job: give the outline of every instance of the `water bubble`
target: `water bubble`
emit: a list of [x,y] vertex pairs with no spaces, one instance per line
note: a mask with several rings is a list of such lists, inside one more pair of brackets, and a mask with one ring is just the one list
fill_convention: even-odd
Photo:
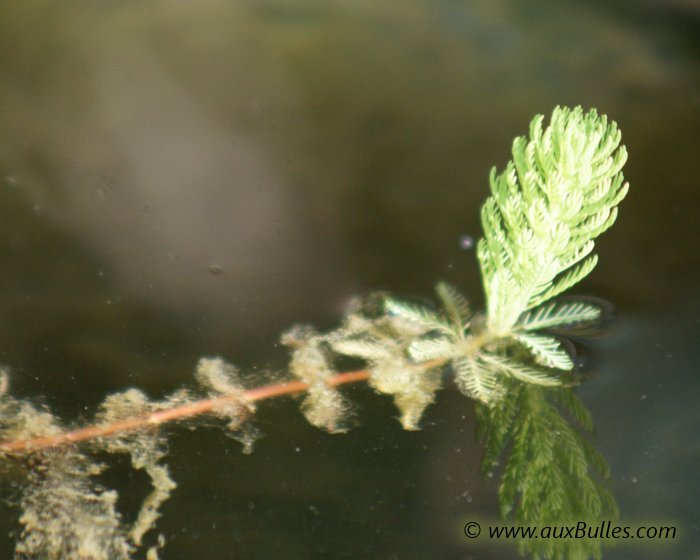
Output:
[[473,497],[471,496],[470,491],[467,490],[461,494],[461,496],[466,502],[470,503],[473,501]]
[[461,249],[466,250],[471,250],[474,246],[474,240],[472,236],[465,234],[460,236],[459,241],[459,245]]
[[208,272],[214,276],[218,276],[222,274],[224,270],[222,266],[216,263],[213,263],[208,266]]

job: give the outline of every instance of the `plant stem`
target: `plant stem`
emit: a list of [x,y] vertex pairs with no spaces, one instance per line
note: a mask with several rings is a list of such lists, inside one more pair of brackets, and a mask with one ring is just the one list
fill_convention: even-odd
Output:
[[[237,403],[250,403],[267,399],[303,392],[309,388],[308,384],[301,381],[294,380],[286,382],[253,388],[240,393],[223,395],[213,398],[205,399],[107,424],[94,425],[49,436],[42,436],[28,439],[0,442],[0,453],[29,453],[40,450],[113,435],[125,432],[154,427],[170,422],[212,412],[220,407]],[[368,380],[370,374],[368,369],[336,374],[327,380],[328,385],[335,386]]]

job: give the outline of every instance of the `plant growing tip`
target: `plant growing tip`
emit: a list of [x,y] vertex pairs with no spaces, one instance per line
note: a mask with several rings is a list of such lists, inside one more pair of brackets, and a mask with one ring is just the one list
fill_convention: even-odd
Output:
[[477,253],[487,300],[487,318],[489,330],[502,335],[510,333],[524,312],[546,302],[574,285],[591,272],[598,259],[592,252],[595,238],[611,226],[617,217],[617,206],[629,190],[620,171],[627,158],[625,146],[619,146],[621,135],[615,123],[593,110],[585,114],[580,106],[573,109],[558,107],[553,112],[549,126],[543,130],[543,115],[535,117],[530,126],[530,138],[519,137],[513,142],[512,159],[500,174],[492,168],[490,179],[492,193],[482,208],[483,238],[479,240]]

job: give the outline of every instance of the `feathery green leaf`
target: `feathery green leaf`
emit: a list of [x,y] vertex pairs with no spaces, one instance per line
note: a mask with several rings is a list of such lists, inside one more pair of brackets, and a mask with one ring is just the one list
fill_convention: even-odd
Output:
[[593,110],[586,113],[579,107],[572,109],[558,107],[553,111],[549,126],[543,129],[543,116],[538,116],[531,123],[529,140],[524,137],[515,139],[512,150],[513,159],[499,175],[494,169],[491,174],[491,195],[482,208],[483,238],[479,241],[478,254],[488,305],[488,325],[491,332],[505,334],[510,331],[522,313],[549,299],[579,281],[591,271],[596,261],[594,256],[588,257],[594,247],[594,239],[613,223],[617,215],[616,206],[626,194],[627,189],[620,171],[627,157],[624,146],[619,146],[620,134],[615,123]]
[[487,366],[507,376],[518,380],[522,382],[551,387],[561,385],[561,381],[555,377],[549,372],[538,368],[516,362],[509,358],[501,357],[486,353],[480,353],[477,358]]
[[531,351],[537,363],[544,366],[567,371],[573,369],[573,363],[570,357],[563,347],[560,341],[554,337],[546,335],[534,334],[514,333],[511,338],[521,343]]
[[453,323],[463,328],[471,315],[470,307],[466,298],[454,287],[444,282],[439,282],[436,287],[436,291],[442,303],[446,313]]
[[598,320],[601,314],[601,309],[594,305],[583,302],[569,302],[555,303],[557,302],[543,305],[524,314],[518,322],[517,329],[525,331],[532,331],[557,327],[570,326],[587,322],[592,322]]
[[489,404],[497,400],[501,394],[501,386],[497,380],[498,373],[492,368],[486,367],[475,359],[468,357],[459,356],[453,359],[451,363],[455,373],[455,379],[458,386],[462,393],[485,404]]
[[[585,410],[569,388],[543,388],[511,380],[507,392],[508,396],[490,407],[477,406],[477,416],[486,447],[484,468],[491,470],[501,453],[507,453],[499,490],[501,513],[519,526],[551,526],[574,525],[581,520],[594,525],[604,520],[614,520],[619,513],[607,486],[608,468],[603,459],[584,435],[569,424],[554,403],[559,402]],[[600,558],[603,541],[599,539],[522,539],[518,544],[522,552],[527,551],[536,558],[567,560],[571,558]],[[574,415],[586,418],[587,414],[579,411]],[[590,426],[590,422],[584,421],[584,430]]]
[[424,338],[415,341],[409,345],[408,351],[410,358],[415,362],[423,362],[438,359],[452,357],[456,353],[454,342],[446,338]]

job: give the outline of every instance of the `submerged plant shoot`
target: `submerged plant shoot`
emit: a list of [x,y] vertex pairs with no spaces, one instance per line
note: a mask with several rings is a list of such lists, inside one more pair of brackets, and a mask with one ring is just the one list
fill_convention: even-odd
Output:
[[[543,116],[534,117],[528,135],[514,139],[511,159],[502,171],[491,170],[491,193],[480,211],[484,233],[476,248],[487,305],[484,311],[474,310],[458,288],[442,282],[436,285],[438,308],[416,305],[385,294],[371,294],[355,301],[337,329],[324,333],[303,325],[291,327],[281,338],[291,352],[288,381],[258,387],[221,358],[203,358],[197,366],[193,387],[178,390],[164,400],[152,401],[135,388],[107,397],[93,421],[84,427],[66,426],[44,407],[10,396],[8,372],[3,371],[0,393],[0,460],[7,479],[22,479],[16,558],[103,560],[168,557],[162,541],[143,551],[143,536],[157,526],[160,506],[177,487],[168,466],[167,436],[160,426],[208,413],[219,418],[224,429],[232,431],[250,453],[255,435],[247,421],[256,414],[256,401],[303,392],[301,411],[312,425],[332,433],[347,431],[353,406],[340,391],[343,384],[366,380],[375,391],[393,396],[404,430],[418,430],[424,410],[436,401],[436,394],[450,378],[477,409],[478,433],[484,446],[483,471],[499,478],[499,505],[503,520],[520,525],[566,525],[584,521],[593,524],[617,518],[617,507],[608,487],[608,466],[591,442],[592,418],[574,390],[580,381],[561,329],[597,323],[602,309],[588,301],[556,298],[590,273],[597,263],[595,239],[615,222],[618,205],[628,192],[621,171],[627,157],[616,124],[594,111],[556,107],[547,124]],[[117,508],[117,493],[104,487],[96,480],[113,454],[127,454],[132,468],[146,472],[153,486],[135,519],[127,522]],[[602,557],[602,538],[519,540],[519,549],[533,558],[562,559]],[[365,369],[341,373],[334,366],[343,356],[362,361]]]

